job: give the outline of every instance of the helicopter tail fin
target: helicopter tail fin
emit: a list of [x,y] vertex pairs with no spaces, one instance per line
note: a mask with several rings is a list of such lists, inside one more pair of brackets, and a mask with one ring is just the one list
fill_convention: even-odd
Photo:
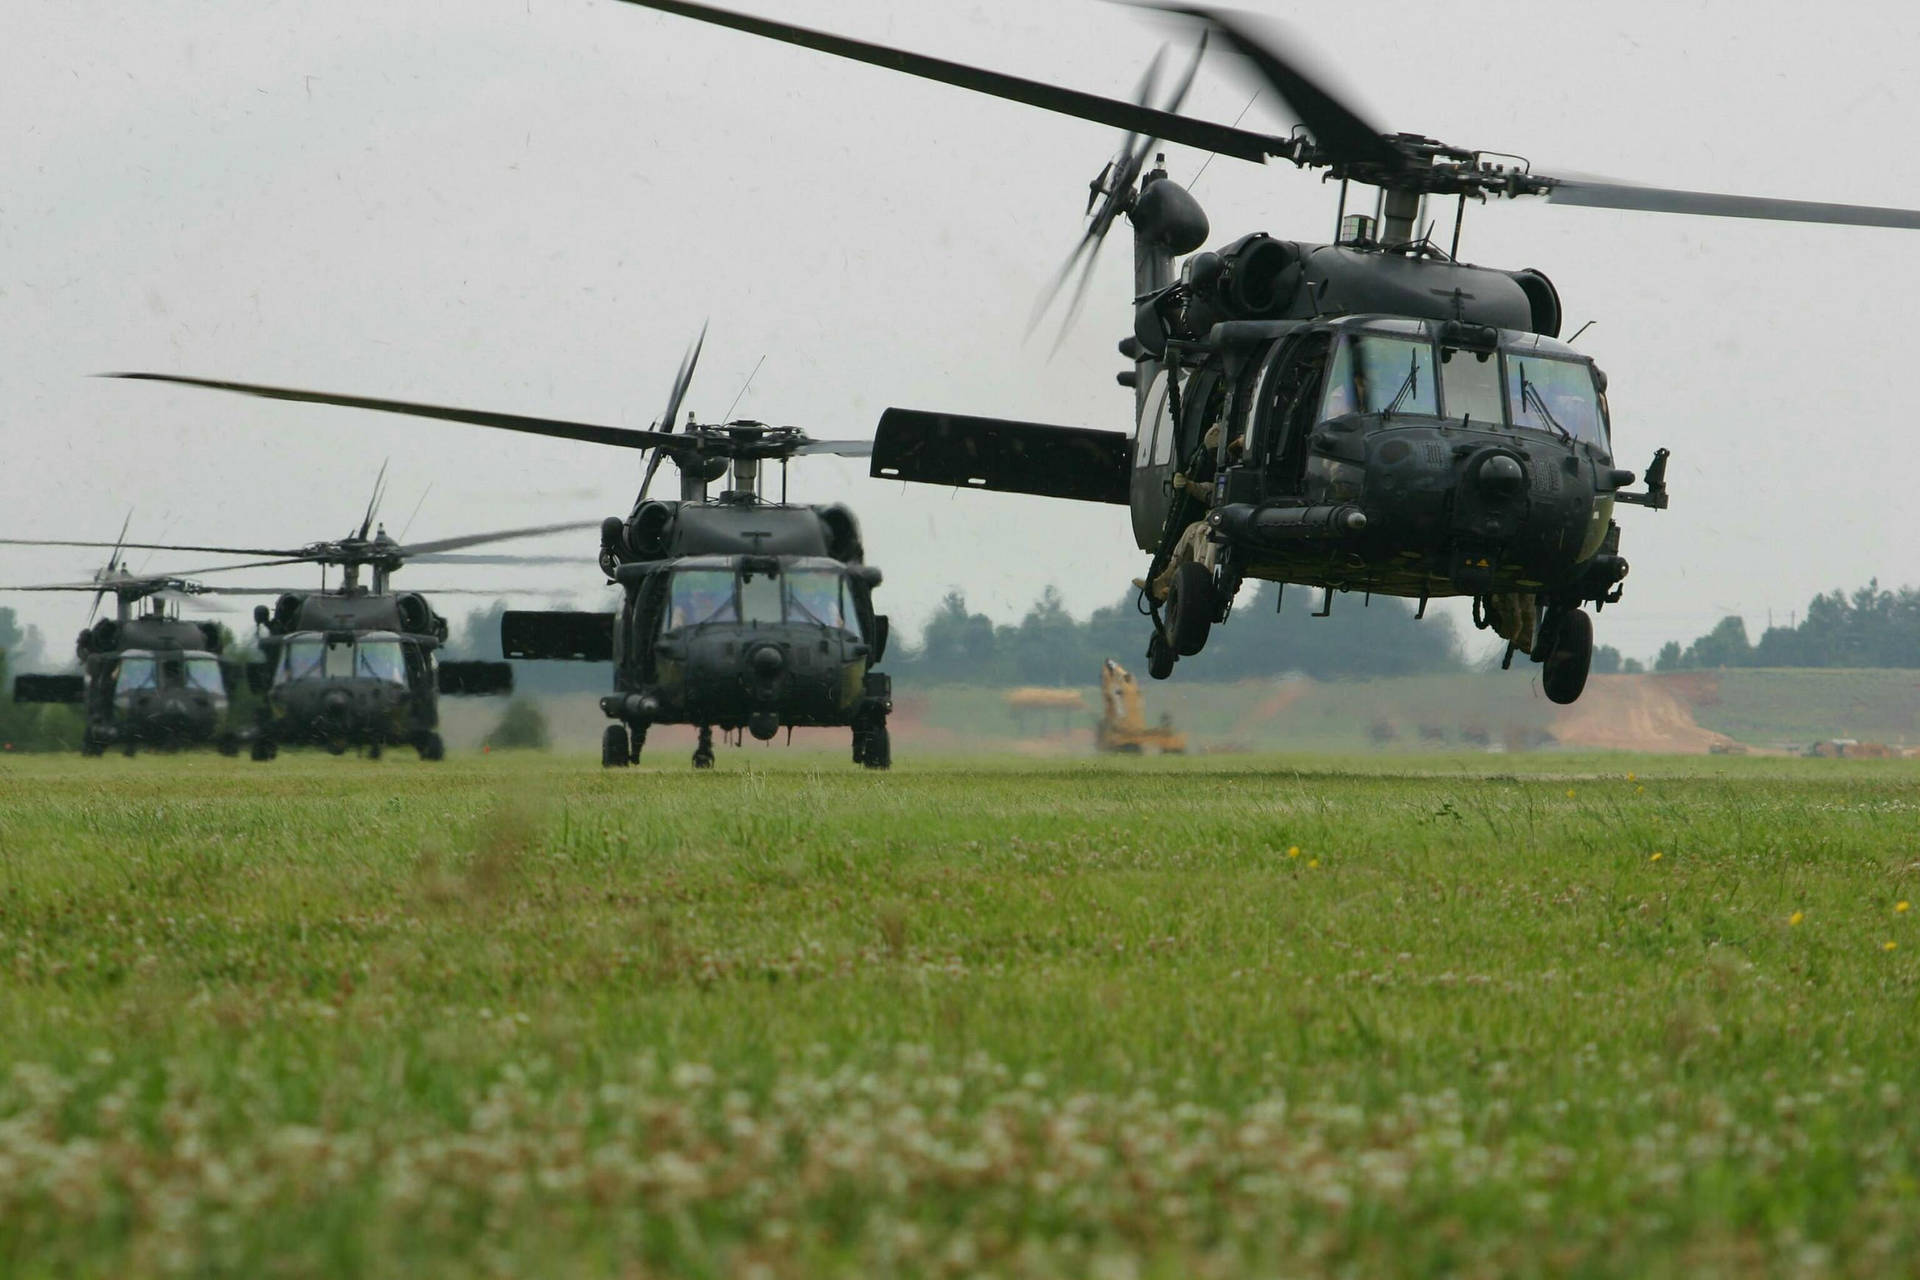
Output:
[[1131,438],[1125,433],[891,408],[883,414],[874,442],[870,474],[878,478],[1123,505],[1128,503]]

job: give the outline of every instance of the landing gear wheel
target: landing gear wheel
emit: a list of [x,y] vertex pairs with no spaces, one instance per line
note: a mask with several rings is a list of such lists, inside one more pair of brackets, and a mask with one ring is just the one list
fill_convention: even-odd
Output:
[[855,728],[852,733],[852,762],[857,765],[864,764],[869,730]]
[[602,768],[613,768],[626,767],[630,761],[631,748],[629,734],[625,724],[608,724],[603,733],[602,750]]
[[1156,629],[1150,637],[1147,654],[1149,676],[1157,680],[1164,680],[1170,677],[1177,661],[1177,655],[1160,631]]
[[137,749],[136,744],[130,740],[122,746],[122,755],[127,758],[132,758],[136,755]]
[[1553,703],[1564,705],[1573,703],[1581,696],[1589,674],[1593,649],[1593,630],[1591,617],[1583,610],[1575,608],[1564,612],[1551,624],[1541,677],[1543,690]]
[[420,736],[417,745],[420,760],[426,761],[440,761],[444,759],[444,742],[437,732],[426,732]]
[[1177,566],[1170,586],[1165,608],[1165,626],[1168,640],[1177,656],[1197,655],[1205,646],[1217,607],[1216,594],[1211,571],[1197,562],[1189,561]]
[[712,742],[712,726],[702,726],[699,731],[698,743],[692,758],[693,767],[697,769],[708,769],[713,767],[715,759]]
[[239,753],[239,738],[228,732],[217,739],[216,746],[219,754],[225,757],[236,757]]
[[250,750],[250,758],[256,762],[265,762],[272,761],[277,755],[277,743],[269,738],[258,738],[252,744]]
[[383,745],[376,742],[368,745],[366,752],[367,759],[371,761],[378,761],[382,758]]
[[98,757],[104,754],[105,744],[93,735],[92,730],[84,730],[80,749],[83,757]]
[[890,748],[890,734],[887,726],[883,723],[867,732],[862,763],[866,768],[876,770],[885,770],[890,768],[891,759]]

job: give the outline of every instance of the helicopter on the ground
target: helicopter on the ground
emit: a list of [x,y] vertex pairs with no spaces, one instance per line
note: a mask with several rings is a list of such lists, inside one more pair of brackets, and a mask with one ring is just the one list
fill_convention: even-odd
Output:
[[[272,606],[256,605],[257,644],[263,658],[245,663],[247,685],[260,699],[253,725],[236,728],[229,741],[247,744],[254,761],[273,760],[281,746],[316,745],[339,755],[354,747],[376,759],[387,746],[412,746],[423,760],[442,760],[445,746],[437,728],[439,695],[494,696],[512,691],[512,668],[505,662],[439,661],[436,652],[448,637],[448,625],[420,591],[393,591],[389,576],[407,561],[443,563],[579,563],[579,557],[531,557],[459,554],[463,549],[508,540],[591,528],[594,522],[574,522],[403,544],[374,527],[378,485],[359,528],[346,538],[287,549],[209,545],[126,543],[125,548],[265,557],[193,571],[197,574],[307,564],[340,569],[338,585],[312,590],[277,588],[219,588],[224,593],[278,596]],[[46,540],[5,540],[43,545],[98,545]],[[436,594],[499,594],[437,589]]]
[[[681,723],[699,728],[694,767],[714,764],[713,729],[768,740],[797,726],[850,728],[854,763],[881,770],[890,767],[891,678],[873,669],[884,658],[890,625],[871,603],[881,572],[865,563],[858,520],[847,506],[791,504],[786,500],[786,467],[795,456],[824,453],[864,457],[868,441],[816,441],[797,428],[746,421],[675,428],[702,344],[698,340],[683,361],[657,430],[637,430],[413,403],[154,374],[126,375],[300,402],[341,405],[652,451],[629,515],[602,520],[599,566],[625,597],[615,612],[508,611],[501,622],[502,651],[511,659],[611,661],[615,688],[600,704],[610,723],[603,734],[602,765],[618,768],[638,762],[650,726]],[[647,490],[663,458],[677,465],[681,479],[679,500],[649,499]],[[762,463],[782,466],[780,501],[762,498]],[[731,472],[731,486],[712,498],[707,488]]]
[[91,620],[75,640],[79,674],[24,674],[14,677],[15,702],[74,705],[83,709],[82,755],[98,756],[114,745],[130,756],[142,747],[171,750],[212,744],[228,755],[237,751],[237,739],[228,725],[228,669],[221,660],[227,633],[218,623],[181,618],[183,602],[216,590],[179,576],[133,574],[126,570],[118,543],[106,567],[88,582],[55,583],[6,588],[23,591],[90,591],[94,594],[93,615],[108,593],[116,599],[116,616]]
[[[1089,227],[1052,288],[1056,295],[1084,258],[1072,305],[1077,308],[1103,237],[1122,213],[1134,227],[1134,304],[1119,382],[1135,392],[1135,427],[1131,434],[892,409],[881,420],[870,465],[877,477],[1128,505],[1137,544],[1153,558],[1138,586],[1141,611],[1153,617],[1148,671],[1165,679],[1179,657],[1199,653],[1247,577],[1324,589],[1389,594],[1415,599],[1470,596],[1476,622],[1537,662],[1548,698],[1568,704],[1583,692],[1594,647],[1586,609],[1619,601],[1628,570],[1612,515],[1618,502],[1665,508],[1667,449],[1658,449],[1642,478],[1616,466],[1603,372],[1559,336],[1563,309],[1552,281],[1540,271],[1485,268],[1456,260],[1466,200],[1526,196],[1591,207],[1920,229],[1913,211],[1694,192],[1537,174],[1525,160],[1376,129],[1235,13],[1169,5],[1230,46],[1301,119],[1304,130],[1278,137],[1177,115],[1200,54],[1163,108],[1153,106],[1153,71],[1131,103],[680,0],[622,0],[1125,129],[1122,151],[1090,184]],[[1260,164],[1278,158],[1340,182],[1334,244],[1295,242],[1256,232],[1204,253],[1211,227],[1198,202],[1155,163],[1156,138]],[[1452,247],[1436,244],[1425,216],[1427,198],[1455,197]],[[1346,215],[1350,183],[1376,188],[1375,213]]]

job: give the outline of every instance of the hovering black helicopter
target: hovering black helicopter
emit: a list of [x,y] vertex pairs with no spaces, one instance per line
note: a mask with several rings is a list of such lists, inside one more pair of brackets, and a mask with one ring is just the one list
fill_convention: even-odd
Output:
[[[264,660],[246,663],[246,677],[253,692],[262,695],[256,721],[232,739],[247,742],[254,761],[273,760],[282,745],[318,745],[338,754],[357,747],[376,759],[387,746],[412,745],[423,760],[442,760],[445,746],[438,732],[438,695],[498,696],[512,691],[512,669],[506,662],[438,661],[435,652],[448,636],[448,625],[420,592],[392,591],[389,576],[406,561],[441,563],[579,563],[578,557],[528,557],[458,554],[463,549],[506,540],[588,529],[594,522],[575,522],[494,532],[402,545],[373,524],[379,486],[358,529],[346,538],[289,549],[208,545],[127,543],[126,548],[266,557],[193,572],[205,573],[306,564],[340,568],[339,584],[313,591],[272,588],[221,588],[226,593],[278,596],[272,607],[256,605],[254,616]],[[99,545],[41,540],[36,545]],[[440,590],[442,594],[499,594]]]
[[[1628,568],[1612,516],[1617,502],[1665,508],[1667,449],[1656,450],[1638,493],[1633,472],[1616,467],[1602,371],[1559,337],[1563,311],[1553,283],[1539,270],[1500,270],[1457,262],[1460,224],[1468,198],[1543,196],[1550,202],[1630,210],[1917,228],[1920,212],[1692,192],[1535,174],[1524,160],[1374,128],[1234,14],[1171,5],[1245,57],[1305,128],[1282,138],[1177,115],[1199,55],[1164,109],[1151,106],[1152,72],[1135,102],[1120,101],[680,0],[622,0],[1128,130],[1121,152],[1091,184],[1089,228],[1053,287],[1056,294],[1084,256],[1076,307],[1103,237],[1122,213],[1134,226],[1135,304],[1120,382],[1135,392],[1135,431],[1122,433],[890,409],[881,420],[871,460],[874,476],[1129,505],[1137,544],[1153,556],[1139,598],[1154,624],[1147,655],[1151,674],[1165,679],[1180,656],[1198,653],[1248,577],[1325,588],[1400,596],[1471,596],[1477,622],[1534,659],[1551,700],[1572,703],[1584,689],[1594,640],[1586,609],[1619,601]],[[1256,163],[1278,158],[1340,180],[1336,243],[1293,242],[1257,232],[1203,253],[1211,229],[1201,206],[1158,165],[1143,173],[1158,138]],[[1444,251],[1428,237],[1427,198],[1456,198],[1452,244]],[[1378,189],[1374,215],[1345,214],[1351,183]]]
[[[637,430],[412,403],[153,374],[126,375],[300,402],[335,404],[652,451],[631,512],[601,521],[600,568],[625,594],[618,612],[529,611],[504,614],[502,652],[514,659],[612,661],[615,691],[600,701],[611,723],[603,736],[603,766],[637,764],[650,725],[697,725],[696,769],[714,764],[713,729],[771,740],[784,726],[849,726],[854,763],[877,769],[890,767],[891,678],[874,669],[886,651],[889,620],[872,609],[881,571],[866,564],[857,518],[845,505],[805,505],[786,502],[786,467],[794,456],[824,453],[864,457],[870,443],[814,440],[796,428],[744,421],[674,428],[702,346],[698,340],[683,361],[658,430]],[[662,459],[672,459],[682,475],[679,501],[648,499],[648,489]],[[781,498],[772,503],[761,496],[762,463],[782,467]],[[707,487],[730,473],[732,485],[711,499]]]

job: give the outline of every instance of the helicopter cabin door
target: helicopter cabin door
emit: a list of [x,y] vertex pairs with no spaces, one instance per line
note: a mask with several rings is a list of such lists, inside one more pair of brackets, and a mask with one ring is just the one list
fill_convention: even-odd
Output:
[[1129,487],[1129,502],[1136,543],[1143,550],[1154,550],[1158,545],[1170,498],[1170,485],[1176,428],[1169,406],[1169,371],[1163,366],[1155,375],[1143,400],[1144,410],[1136,429],[1133,465]]

